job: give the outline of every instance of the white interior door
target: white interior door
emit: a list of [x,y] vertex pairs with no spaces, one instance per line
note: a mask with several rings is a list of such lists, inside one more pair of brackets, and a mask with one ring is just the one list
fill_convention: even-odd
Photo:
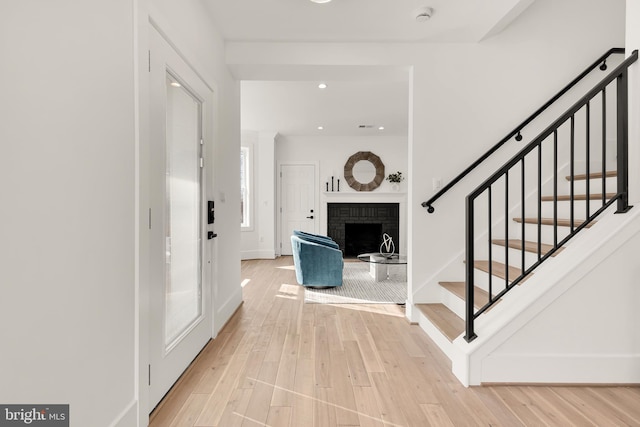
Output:
[[150,197],[151,203],[150,230],[150,327],[149,336],[150,382],[149,386],[150,410],[154,408],[212,336],[210,282],[203,273],[204,232],[203,171],[203,154],[205,138],[203,127],[205,114],[210,107],[211,91],[158,33],[151,29],[150,109],[151,134],[150,157]]
[[292,255],[290,237],[294,229],[312,233],[316,233],[317,227],[318,214],[316,206],[316,192],[315,165],[311,164],[306,165],[281,165],[281,229],[282,255]]

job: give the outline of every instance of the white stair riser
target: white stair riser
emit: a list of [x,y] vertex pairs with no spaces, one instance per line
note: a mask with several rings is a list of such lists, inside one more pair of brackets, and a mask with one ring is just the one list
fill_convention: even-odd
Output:
[[[602,178],[589,180],[589,189],[591,193],[600,193],[602,188]],[[565,180],[563,176],[562,179],[558,181],[558,194],[570,194],[570,181]],[[574,180],[574,194],[586,194],[586,180]],[[608,177],[605,184],[607,193],[615,193],[617,186],[617,178],[613,177]],[[549,194],[553,194],[552,188]]]
[[[492,255],[493,261],[497,261],[505,264],[506,257],[505,250],[505,246],[496,245],[492,245]],[[513,266],[520,266],[522,254],[521,250],[512,248],[508,248],[509,264]],[[525,264],[527,267],[535,263],[538,259],[536,253],[525,251]]]
[[[475,268],[474,283],[475,286],[488,292],[489,290],[489,274]],[[492,294],[495,295],[504,290],[505,286],[505,280],[496,276],[493,276],[492,281]]]
[[[571,210],[571,202],[567,201],[558,201],[557,206],[558,218],[569,218]],[[583,200],[581,201],[574,201],[573,204],[574,214],[576,218],[585,218],[587,214],[586,208],[587,202]],[[551,201],[541,203],[542,213],[542,217],[553,218],[554,212],[554,203]],[[603,204],[601,199],[589,200],[589,210],[591,215],[595,214],[596,211],[601,208]],[[537,206],[526,206],[526,212],[528,217],[537,217]]]
[[[548,244],[554,244],[554,230],[552,225],[541,225],[541,242]],[[532,241],[538,241],[538,224],[525,224],[525,240]],[[570,233],[570,228],[568,227],[558,226],[558,243]],[[522,224],[516,223],[517,227],[514,231],[514,235],[509,235],[509,239],[521,239],[521,228]],[[576,228],[579,221],[583,219],[576,218]]]
[[442,295],[441,297],[441,301],[447,308],[453,312],[459,317],[463,319],[465,318],[465,315],[466,305],[465,301],[445,288],[441,288]]

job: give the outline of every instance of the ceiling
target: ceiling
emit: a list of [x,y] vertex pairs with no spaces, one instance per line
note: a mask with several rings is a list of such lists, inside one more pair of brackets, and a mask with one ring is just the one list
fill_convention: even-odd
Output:
[[[535,0],[492,0],[488,1],[470,0],[335,0],[320,5],[307,0],[203,0],[218,30],[225,39],[231,41],[342,42],[414,42],[418,41],[441,42],[476,42],[503,28]],[[423,7],[431,7],[434,11],[430,20],[426,22],[415,22],[416,10]]]
[[[335,0],[321,5],[306,0],[202,0],[210,12],[217,29],[227,42],[476,42],[502,30],[535,0],[493,0],[481,2],[477,0]],[[275,131],[283,135],[385,135],[406,136],[408,127],[408,70],[396,68],[356,67],[315,67],[302,73],[305,77],[290,75],[286,69],[272,71],[267,74],[250,76],[251,81],[242,81],[242,129]],[[416,22],[417,9],[430,6],[434,11],[428,22]],[[328,89],[319,90],[317,84],[322,81],[328,84]],[[360,125],[372,126],[361,130]],[[378,130],[378,126],[385,126],[383,131]],[[317,126],[325,127],[321,132]]]
[[[334,136],[362,136],[369,135],[406,136],[408,127],[408,81],[390,80],[382,81],[327,81],[328,88],[322,90],[318,88],[319,81],[243,81],[241,88],[241,127],[246,130],[273,130],[284,136],[301,135]],[[360,129],[361,125],[368,126]],[[319,131],[318,126],[324,127]]]

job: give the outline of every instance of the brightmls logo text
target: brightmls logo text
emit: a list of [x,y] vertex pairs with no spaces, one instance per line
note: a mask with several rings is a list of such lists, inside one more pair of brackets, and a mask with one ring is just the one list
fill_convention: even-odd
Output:
[[30,426],[43,427],[69,427],[69,405],[0,405],[0,427]]

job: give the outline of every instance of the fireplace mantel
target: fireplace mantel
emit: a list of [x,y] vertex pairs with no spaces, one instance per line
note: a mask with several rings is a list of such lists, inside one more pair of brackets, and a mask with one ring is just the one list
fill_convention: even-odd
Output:
[[326,204],[329,203],[388,203],[390,202],[403,204],[406,203],[407,194],[404,192],[363,192],[346,191],[342,192],[322,192],[322,200],[324,207],[324,212],[326,212]]

